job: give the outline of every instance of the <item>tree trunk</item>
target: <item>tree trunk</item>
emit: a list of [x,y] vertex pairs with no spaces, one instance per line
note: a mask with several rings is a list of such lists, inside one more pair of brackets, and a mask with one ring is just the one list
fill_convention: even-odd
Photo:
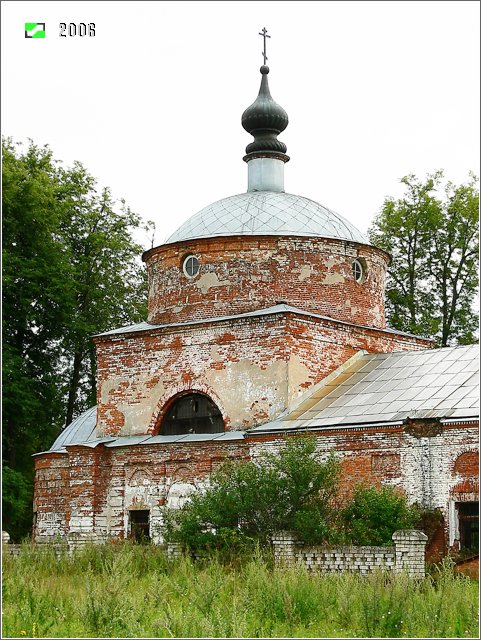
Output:
[[7,433],[3,435],[3,460],[7,463],[10,468],[14,469],[16,462],[15,438],[16,426],[13,418],[9,417],[5,426],[4,424],[4,429],[6,428]]
[[84,357],[82,353],[77,351],[74,356],[72,371],[69,386],[69,391],[66,414],[65,425],[66,427],[72,422],[75,405],[75,401],[79,385],[82,362]]
[[89,385],[90,385],[88,398],[89,402],[89,407],[97,404],[96,389],[96,355],[94,343],[89,346],[89,353],[90,365],[88,373],[89,381]]

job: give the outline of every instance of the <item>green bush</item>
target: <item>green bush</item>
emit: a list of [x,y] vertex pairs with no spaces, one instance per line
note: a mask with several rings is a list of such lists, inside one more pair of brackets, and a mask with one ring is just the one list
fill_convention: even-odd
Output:
[[210,485],[205,492],[194,494],[189,502],[180,509],[167,511],[162,533],[166,541],[177,542],[190,549],[218,549],[233,548],[241,550],[258,543],[262,546],[268,546],[273,532],[287,529],[296,532],[300,539],[306,542],[328,542],[334,539],[337,530],[331,525],[335,518],[332,501],[337,492],[339,477],[339,464],[332,455],[326,462],[321,462],[316,451],[316,441],[313,436],[286,439],[278,452],[265,454],[258,462],[226,463],[211,475]]
[[381,545],[392,544],[392,534],[397,530],[415,528],[420,519],[420,509],[415,505],[409,505],[408,501],[406,496],[387,486],[379,488],[371,486],[361,486],[356,487],[351,499],[342,511],[341,517],[347,541],[356,545]]

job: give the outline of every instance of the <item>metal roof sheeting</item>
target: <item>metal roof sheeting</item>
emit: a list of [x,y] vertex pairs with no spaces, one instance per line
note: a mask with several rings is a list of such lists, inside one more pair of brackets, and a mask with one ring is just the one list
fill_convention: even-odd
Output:
[[96,439],[95,429],[96,427],[96,422],[97,408],[94,406],[83,413],[74,420],[62,431],[53,444],[50,449],[50,451],[55,451],[64,449],[65,445],[75,443],[90,442]]
[[97,337],[138,332],[175,327],[193,326],[192,325],[235,320],[241,320],[246,318],[277,314],[288,312],[303,316],[334,322],[341,325],[348,326],[355,326],[390,334],[409,336],[425,340],[423,337],[392,329],[388,327],[382,328],[358,325],[327,316],[307,311],[285,304],[279,304],[266,308],[244,313],[231,315],[206,318],[166,324],[152,324],[144,321],[133,325],[129,325],[94,335],[93,337]]
[[167,240],[165,244],[188,240],[220,236],[251,235],[279,235],[336,238],[369,245],[368,239],[345,218],[320,204],[307,198],[283,192],[265,191],[256,191],[231,196],[212,203],[190,218],[175,232]]
[[112,448],[142,444],[162,444],[178,442],[227,441],[240,440],[244,438],[244,431],[228,431],[217,433],[207,433],[171,435],[157,435],[121,436],[117,437],[113,436],[97,438],[96,433],[96,407],[92,407],[77,418],[63,430],[48,452],[66,453],[66,446],[79,445],[95,448],[99,444],[104,444],[107,448]]
[[332,426],[401,423],[408,418],[418,419],[437,418],[477,418],[479,414],[479,354],[477,345],[384,354],[366,354],[353,360],[350,366],[341,368],[307,393],[279,420],[254,428],[251,432],[267,432]]

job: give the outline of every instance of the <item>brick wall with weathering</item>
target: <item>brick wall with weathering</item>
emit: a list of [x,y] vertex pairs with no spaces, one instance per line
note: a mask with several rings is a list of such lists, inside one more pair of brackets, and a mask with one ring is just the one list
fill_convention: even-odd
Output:
[[57,536],[63,537],[67,535],[69,526],[70,506],[70,471],[68,455],[59,453],[47,453],[35,457],[35,486],[33,506],[34,518],[34,533],[38,542],[46,542],[51,541]]
[[[326,458],[333,450],[341,459],[341,498],[347,498],[357,484],[384,485],[395,487],[406,495],[411,503],[416,503],[425,508],[438,510],[441,516],[438,528],[431,531],[426,551],[428,561],[437,561],[450,549],[456,549],[454,542],[459,538],[459,521],[454,506],[454,500],[479,502],[478,469],[475,465],[479,446],[479,425],[473,421],[464,423],[456,422],[442,424],[438,421],[427,421],[417,420],[409,424],[386,427],[362,427],[331,430],[327,428],[317,433],[319,450]],[[275,451],[281,441],[280,436],[248,437],[251,447],[251,455],[254,459],[266,451]],[[460,479],[459,469],[466,469],[470,479]],[[455,493],[464,487],[469,493]]]
[[[450,487],[450,499],[449,503],[450,517],[450,521],[447,532],[449,539],[449,546],[456,551],[462,546],[462,540],[463,536],[462,529],[462,521],[466,515],[474,515],[470,508],[467,514],[463,513],[465,508],[470,505],[473,507],[477,514],[478,523],[479,521],[479,501],[479,450],[471,447],[466,447],[465,450],[458,455],[450,467],[451,473],[455,481]],[[477,527],[473,532],[476,538],[479,536],[479,523]]]
[[339,321],[286,312],[267,315],[153,329],[141,332],[96,337],[97,361],[97,435],[135,435],[156,433],[169,401],[179,393],[190,391],[202,392],[212,398],[221,411],[226,429],[244,429],[275,419],[298,397],[361,349],[371,352],[385,352],[426,348],[431,342],[389,331],[355,326]]
[[394,544],[390,546],[311,546],[300,544],[291,532],[277,532],[272,539],[275,564],[291,566],[303,565],[307,570],[324,573],[354,572],[366,575],[378,569],[397,572],[406,571],[411,577],[425,577],[425,549],[427,537],[421,530],[401,530],[393,533],[392,539]]
[[[36,521],[33,534],[37,542],[45,542],[59,536],[74,544],[91,541],[102,542],[109,538],[125,538],[130,534],[129,512],[137,510],[150,510],[151,535],[154,541],[159,541],[158,525],[162,520],[162,514],[164,506],[179,507],[191,493],[205,485],[211,472],[224,461],[246,459],[248,455],[248,449],[244,442],[231,443],[197,442],[174,445],[165,445],[110,447],[67,446],[67,453],[59,454],[44,453],[35,457],[36,475],[35,487]],[[50,487],[44,481],[48,468],[54,476],[60,466],[67,471],[64,475],[63,500],[51,500]],[[62,523],[56,529],[51,523]]]
[[[160,324],[243,313],[273,306],[281,299],[291,306],[352,323],[385,328],[384,301],[385,275],[388,255],[383,251],[371,246],[340,240],[320,238],[264,237],[239,236],[227,238],[209,238],[164,245],[149,250],[142,256],[147,265],[149,284],[149,301],[148,322]],[[187,255],[196,255],[200,264],[199,273],[192,279],[183,273],[183,262]],[[356,258],[364,266],[365,276],[362,282],[356,282],[351,265]]]
[[[107,447],[101,444],[94,448],[83,446],[68,446],[65,454],[44,453],[35,457],[36,473],[35,496],[36,523],[34,532],[37,540],[43,542],[59,534],[74,543],[90,540],[102,541],[112,537],[123,538],[129,535],[129,513],[136,509],[149,510],[151,535],[154,542],[160,542],[158,527],[165,506],[179,507],[191,493],[205,486],[213,469],[226,460],[256,459],[266,451],[274,452],[282,444],[282,436],[251,436],[244,440],[229,442],[200,442]],[[477,489],[478,473],[474,466],[478,449],[478,427],[475,423],[453,424],[429,423],[418,421],[409,425],[380,428],[362,427],[355,429],[325,429],[317,434],[319,450],[325,458],[332,450],[340,457],[342,466],[342,495],[347,496],[358,483],[393,486],[405,493],[411,502],[440,510],[446,523],[437,534],[444,553],[450,545],[450,532],[457,526],[450,513],[453,491],[469,472],[470,489]],[[469,496],[478,500],[478,493]]]

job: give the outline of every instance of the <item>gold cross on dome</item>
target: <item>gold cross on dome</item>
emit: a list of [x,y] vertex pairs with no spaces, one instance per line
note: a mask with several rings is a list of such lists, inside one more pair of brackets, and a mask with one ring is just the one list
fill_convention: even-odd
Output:
[[267,29],[264,27],[262,30],[262,32],[259,32],[259,35],[263,36],[264,42],[264,49],[262,54],[264,59],[264,65],[266,65],[267,59],[268,59],[266,53],[266,38],[270,38],[271,36],[267,34]]

